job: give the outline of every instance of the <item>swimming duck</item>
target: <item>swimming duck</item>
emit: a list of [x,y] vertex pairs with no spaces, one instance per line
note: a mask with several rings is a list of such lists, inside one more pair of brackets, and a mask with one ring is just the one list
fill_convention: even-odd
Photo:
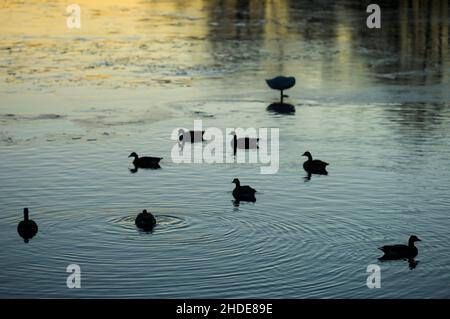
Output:
[[379,249],[384,252],[383,256],[378,259],[382,260],[405,259],[412,259],[417,256],[418,252],[417,246],[415,247],[414,243],[421,240],[417,236],[413,235],[409,237],[408,245],[391,245],[380,247]]
[[134,157],[133,163],[136,168],[159,168],[159,162],[164,158],[156,157],[140,157],[134,152],[133,152],[128,156],[130,157]]
[[189,130],[191,131],[186,131],[182,129],[179,129],[178,134],[179,132],[179,141],[181,142],[190,141],[191,143],[200,142],[204,141],[203,136],[205,132],[206,131],[197,131]]
[[36,235],[38,231],[38,227],[36,223],[32,220],[29,219],[29,213],[28,208],[24,208],[24,220],[19,222],[17,229],[19,235],[23,238],[25,243],[28,243],[30,239]]
[[253,138],[247,137],[241,138],[237,138],[236,134],[233,130],[229,135],[233,135],[232,145],[234,152],[235,155],[236,153],[237,148],[244,149],[254,149],[259,148],[258,146],[259,138]]
[[295,77],[276,76],[278,77],[276,77],[271,79],[267,79],[266,82],[271,89],[279,90],[280,92],[280,103],[283,104],[283,98],[288,96],[283,94],[283,91],[292,87],[295,85],[296,81]]
[[320,160],[313,160],[311,154],[308,150],[301,155],[308,157],[308,159],[303,165],[304,170],[309,174],[318,174],[327,175],[328,173],[325,166],[329,165],[329,164]]
[[144,211],[138,215],[135,220],[135,223],[137,227],[144,230],[145,231],[151,231],[154,227],[156,223],[156,220],[154,216],[146,210],[142,210]]
[[236,184],[235,188],[232,193],[235,199],[239,201],[248,201],[255,202],[256,200],[255,196],[256,190],[252,188],[249,186],[241,186],[240,183],[239,179],[236,178],[231,182]]

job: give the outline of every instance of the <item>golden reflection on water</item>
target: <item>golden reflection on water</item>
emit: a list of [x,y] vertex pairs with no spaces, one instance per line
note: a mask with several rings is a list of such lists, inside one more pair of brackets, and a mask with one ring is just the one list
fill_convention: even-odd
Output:
[[3,1],[0,7],[0,61],[3,66],[0,71],[4,84],[11,85],[24,84],[30,87],[51,87],[61,85],[96,85],[114,87],[130,87],[154,85],[171,86],[191,86],[193,80],[205,77],[226,78],[230,73],[237,77],[268,76],[276,74],[291,74],[299,76],[306,88],[322,88],[337,82],[344,87],[367,85],[379,81],[388,83],[421,84],[448,83],[449,56],[448,51],[449,10],[447,1],[403,0],[397,3],[380,2],[382,9],[382,30],[372,30],[365,27],[366,14],[364,5],[355,5],[346,0],[337,4],[332,1],[317,5],[290,0],[228,0],[162,1],[122,0],[76,1],[81,7],[81,29],[69,29],[66,25],[68,1]]

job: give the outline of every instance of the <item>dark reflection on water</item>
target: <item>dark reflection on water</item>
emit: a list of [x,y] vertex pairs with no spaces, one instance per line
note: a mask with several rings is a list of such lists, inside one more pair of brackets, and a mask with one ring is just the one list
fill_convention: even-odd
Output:
[[409,259],[397,260],[393,259],[391,260],[387,259],[385,260],[379,260],[383,263],[396,262],[408,262],[409,269],[412,270],[416,268],[420,262],[420,261],[413,259]]
[[134,174],[136,173],[140,170],[154,170],[161,169],[161,168],[160,164],[155,164],[150,167],[142,168],[141,168],[137,166],[132,167],[134,168],[129,168],[130,173]]
[[[449,6],[447,0],[429,1],[425,0],[381,1],[377,2],[382,8],[382,29],[370,29],[366,27],[366,8],[370,1],[362,1],[358,3],[351,1],[322,1],[318,3],[305,1],[246,1],[207,1],[208,37],[214,58],[220,63],[243,64],[250,59],[254,63],[260,60],[269,60],[272,65],[267,71],[274,73],[285,73],[296,53],[292,47],[297,45],[299,59],[295,64],[316,63],[325,77],[337,78],[334,73],[351,72],[373,78],[382,83],[423,85],[448,81],[449,54],[448,50],[449,32]],[[308,52],[308,45],[314,45],[323,44],[319,49]]]
[[267,107],[267,111],[280,114],[288,114],[290,115],[295,114],[295,108],[292,104],[284,103],[272,103]]
[[[438,83],[448,80],[448,72],[449,53],[448,49],[449,39],[449,1],[405,0],[400,1],[382,1],[376,2],[383,8],[382,15],[382,28],[377,32],[364,28],[354,28],[356,33],[352,43],[355,48],[361,46],[373,51],[380,60],[370,61],[368,56],[367,66],[377,75],[380,81],[395,84],[407,84],[420,85]],[[384,56],[385,62],[381,62]]]
[[[228,40],[233,40],[252,41],[258,48],[264,39],[264,25],[266,1],[255,2],[250,0],[234,1],[212,0],[205,3],[207,7],[208,29],[208,38],[215,44]],[[234,47],[239,47],[241,43],[236,43]]]

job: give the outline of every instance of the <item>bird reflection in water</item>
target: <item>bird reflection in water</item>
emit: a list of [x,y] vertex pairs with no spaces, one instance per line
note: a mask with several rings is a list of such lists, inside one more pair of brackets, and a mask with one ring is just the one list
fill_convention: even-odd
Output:
[[256,198],[252,199],[246,200],[235,200],[237,199],[232,200],[233,206],[237,208],[240,206],[241,202],[248,203],[254,203],[256,202]]
[[134,166],[134,168],[130,168],[129,170],[131,174],[137,173],[139,169],[159,169],[162,167],[157,163],[153,165],[148,167],[143,168],[138,166]]
[[19,222],[17,229],[19,235],[23,238],[25,243],[28,243],[30,239],[36,235],[38,231],[38,227],[36,223],[32,220],[29,219],[29,213],[28,208],[24,208],[24,220]]
[[409,267],[411,270],[416,268],[416,267],[419,263],[420,262],[413,259],[408,259]]
[[286,103],[273,103],[269,105],[266,110],[269,112],[280,114],[282,114],[293,115],[295,112],[295,108],[293,105]]
[[306,182],[309,182],[311,180],[312,174],[311,173],[306,173],[308,174],[304,177],[304,181]]

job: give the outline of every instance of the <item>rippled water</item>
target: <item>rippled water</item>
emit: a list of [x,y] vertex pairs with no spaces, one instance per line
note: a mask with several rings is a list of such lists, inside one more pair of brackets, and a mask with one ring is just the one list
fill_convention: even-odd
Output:
[[[376,35],[354,24],[365,20],[365,9],[346,2],[339,6],[326,2],[314,8],[294,1],[241,2],[249,5],[233,6],[234,2],[194,1],[186,8],[177,1],[111,2],[111,6],[80,3],[86,14],[86,29],[69,34],[64,29],[64,2],[40,2],[30,7],[30,13],[19,3],[7,1],[0,10],[2,17],[13,17],[50,10],[51,14],[14,29],[2,26],[1,50],[2,77],[0,107],[0,242],[0,297],[99,297],[196,298],[200,297],[353,298],[449,298],[450,266],[449,242],[450,120],[448,33],[448,9],[445,1],[436,1],[439,7],[424,7],[424,1],[413,1],[418,7],[405,17],[394,6],[386,9],[386,29]],[[204,128],[269,127],[280,128],[280,168],[276,175],[260,175],[260,164],[175,164],[171,159],[173,128],[193,126],[194,119],[202,119]],[[267,88],[263,79],[281,73],[298,77],[287,101],[296,107],[295,115],[276,114],[265,110],[279,95]],[[416,268],[411,269],[406,261],[379,262],[379,245],[405,243],[412,233],[421,238]],[[328,175],[305,179],[301,155],[305,150],[330,163]],[[39,233],[26,245],[16,232],[24,207],[30,208],[30,217],[39,224]],[[131,172],[130,152],[164,157],[160,169]],[[256,202],[234,205],[232,195],[234,177],[257,189]],[[136,230],[133,219],[145,208],[153,212],[158,222],[152,234]],[[82,289],[67,289],[65,271],[68,264],[79,264],[82,272]],[[381,265],[381,289],[367,289],[368,264]],[[50,31],[43,26],[58,18],[63,26]],[[62,61],[64,49],[73,56]],[[428,30],[430,36],[422,38],[421,29]],[[30,76],[33,68],[41,71]]]

